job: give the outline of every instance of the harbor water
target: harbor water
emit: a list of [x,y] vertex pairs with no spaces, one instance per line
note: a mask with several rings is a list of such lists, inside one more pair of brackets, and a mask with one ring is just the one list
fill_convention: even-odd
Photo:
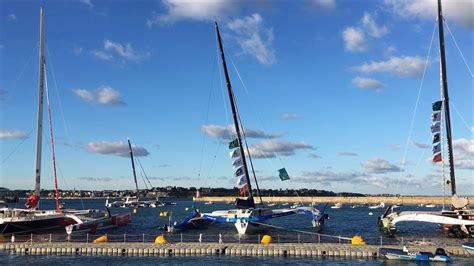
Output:
[[[373,245],[406,243],[408,245],[419,245],[428,244],[437,246],[450,245],[461,245],[465,240],[450,238],[446,237],[439,226],[421,223],[399,224],[397,238],[390,238],[383,235],[379,230],[377,224],[377,218],[383,213],[385,209],[370,209],[364,205],[354,208],[349,205],[344,205],[339,209],[332,209],[327,205],[326,211],[330,218],[326,223],[324,228],[320,233],[326,235],[348,237],[359,235],[368,243]],[[189,257],[182,256],[144,257],[106,257],[77,255],[69,256],[45,255],[28,255],[24,256],[5,253],[1,255],[1,263],[12,264],[49,264],[53,263],[80,264],[92,263],[107,264],[184,264],[195,263],[211,265],[226,263],[227,264],[257,263],[262,264],[330,264],[334,263],[352,265],[362,264],[367,265],[377,265],[385,262],[381,259],[307,258],[283,257],[250,257],[208,256]],[[99,232],[97,234],[106,234],[112,239],[122,239],[125,234],[129,239],[134,237],[139,241],[151,242],[155,236],[165,233],[158,228],[173,221],[181,221],[194,209],[192,200],[171,199],[177,204],[154,208],[140,208],[133,214],[132,223],[126,226]],[[287,229],[269,229],[266,233],[272,236],[274,241],[296,243],[341,242],[339,238],[323,237],[316,235],[309,218],[302,215],[293,215],[272,220],[273,225]],[[175,242],[182,241],[196,242],[200,233],[203,242],[216,242],[220,239],[225,242],[259,243],[260,235],[250,235],[239,238],[233,224],[216,224],[207,229],[170,233],[165,236]],[[102,209],[105,203],[105,199],[80,199],[68,200],[64,199],[66,208],[79,209]],[[232,204],[217,202],[211,205],[206,205],[202,203],[194,203],[201,212],[233,208]],[[41,209],[54,209],[54,200],[41,200]],[[441,206],[432,209],[416,206],[402,206],[401,210],[438,210]],[[469,264],[470,259],[459,257],[456,262],[462,264]],[[125,208],[111,208],[111,212],[133,211]],[[159,216],[161,211],[171,213],[170,217]],[[320,204],[316,206],[321,210],[325,208],[325,204]],[[16,206],[21,207],[24,202],[20,201]],[[91,240],[98,236],[90,235]],[[9,205],[15,208],[15,203]],[[66,232],[57,232],[58,235]]]

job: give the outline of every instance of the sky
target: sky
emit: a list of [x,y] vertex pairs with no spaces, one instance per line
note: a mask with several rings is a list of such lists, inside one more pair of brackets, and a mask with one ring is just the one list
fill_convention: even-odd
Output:
[[[235,183],[228,147],[232,130],[232,119],[216,43],[214,20],[218,20],[224,44],[230,76],[260,188],[284,189],[308,188],[373,194],[442,195],[442,166],[431,162],[431,103],[440,99],[439,54],[435,0],[379,1],[318,0],[294,1],[224,1],[218,0],[196,1],[161,0],[151,1],[115,1],[81,0],[77,1],[44,1],[45,58],[58,172],[59,187],[63,189],[134,189],[127,139],[131,139],[135,154],[153,186],[214,187],[234,187]],[[12,189],[34,189],[37,102],[39,23],[40,1],[7,1],[0,1],[0,186]],[[446,54],[457,186],[459,194],[474,194],[474,5],[472,0],[454,0],[444,3]],[[42,188],[53,189],[52,163],[47,115],[45,107],[43,137]],[[277,169],[287,168],[291,180],[279,181]],[[138,166],[139,187],[145,188],[142,170]]]

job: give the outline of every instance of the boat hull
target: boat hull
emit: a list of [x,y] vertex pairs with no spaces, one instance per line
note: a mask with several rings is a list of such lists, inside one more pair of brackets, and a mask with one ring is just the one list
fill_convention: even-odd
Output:
[[40,233],[57,230],[73,224],[77,223],[77,221],[69,217],[61,215],[60,216],[44,218],[42,219],[29,220],[17,221],[12,222],[4,221],[0,226],[0,233],[6,235],[17,234]]
[[465,243],[461,246],[472,256],[474,256],[474,242],[468,242],[466,243]]

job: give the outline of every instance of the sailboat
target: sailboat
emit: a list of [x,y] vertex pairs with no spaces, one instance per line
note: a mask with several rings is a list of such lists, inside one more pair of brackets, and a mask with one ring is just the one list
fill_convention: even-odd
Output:
[[[106,207],[136,208],[141,207],[151,207],[149,208],[162,207],[168,205],[177,205],[173,202],[163,202],[158,199],[152,200],[140,200],[140,192],[138,187],[138,183],[136,173],[134,156],[133,155],[133,151],[130,139],[128,137],[128,143],[130,154],[132,169],[135,185],[135,192],[136,196],[128,196],[119,201],[109,202],[108,197],[105,204]],[[147,177],[148,183],[149,181]],[[140,165],[141,167],[141,162]],[[142,170],[143,172],[143,167]],[[146,178],[146,173],[145,176]],[[150,185],[151,187],[151,182]]]
[[223,210],[219,210],[208,213],[200,213],[201,217],[210,220],[218,222],[233,223],[239,234],[245,234],[249,233],[255,229],[268,229],[270,226],[264,223],[268,220],[295,214],[305,214],[311,217],[313,226],[319,228],[323,227],[324,221],[327,217],[324,213],[313,207],[302,207],[279,209],[268,208],[263,202],[261,198],[257,180],[254,173],[257,195],[260,199],[259,207],[256,205],[248,168],[246,156],[248,156],[251,164],[251,154],[247,151],[245,154],[243,141],[245,138],[245,133],[238,113],[230,79],[226,63],[222,41],[217,22],[215,22],[215,27],[221,59],[224,74],[231,108],[236,135],[236,139],[229,143],[230,155],[233,160],[234,174],[238,179],[237,184],[241,198],[236,198],[235,209]]
[[440,224],[447,230],[449,234],[458,237],[474,237],[474,209],[470,209],[468,198],[459,197],[456,192],[455,171],[453,153],[451,128],[448,89],[445,52],[442,9],[441,0],[438,0],[438,24],[440,51],[440,70],[442,97],[441,101],[433,102],[433,114],[432,118],[434,123],[431,128],[433,135],[434,153],[433,162],[442,162],[444,158],[439,148],[442,143],[441,131],[440,126],[442,122],[441,115],[444,108],[444,115],[448,153],[450,180],[446,183],[450,185],[452,197],[452,201],[450,210],[443,210],[435,212],[423,211],[409,211],[395,212],[393,207],[389,206],[384,213],[379,219],[379,225],[384,231],[391,235],[395,234],[396,230],[396,224],[400,222],[422,222]]
[[[56,174],[56,164],[54,150],[54,145],[50,111],[49,104],[49,98],[46,74],[46,67],[44,55],[44,33],[43,29],[44,21],[44,14],[43,7],[40,8],[40,30],[39,63],[38,99],[36,150],[35,189],[25,203],[26,209],[4,207],[0,208],[0,234],[7,235],[14,234],[37,233],[53,230],[57,230],[69,228],[69,233],[80,229],[90,232],[94,232],[105,227],[124,225],[129,223],[131,219],[131,213],[125,213],[113,215],[108,211],[92,210],[84,210],[60,209],[59,197]],[[50,130],[53,170],[55,183],[56,209],[52,210],[39,210],[40,194],[42,142],[43,120],[43,99],[45,85],[46,87],[46,96],[48,104],[48,118]]]

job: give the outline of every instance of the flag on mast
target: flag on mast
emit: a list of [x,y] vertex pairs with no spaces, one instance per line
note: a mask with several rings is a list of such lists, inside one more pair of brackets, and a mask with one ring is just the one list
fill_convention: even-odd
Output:
[[290,178],[285,168],[280,169],[278,170],[279,172],[279,177],[282,181],[289,180]]

